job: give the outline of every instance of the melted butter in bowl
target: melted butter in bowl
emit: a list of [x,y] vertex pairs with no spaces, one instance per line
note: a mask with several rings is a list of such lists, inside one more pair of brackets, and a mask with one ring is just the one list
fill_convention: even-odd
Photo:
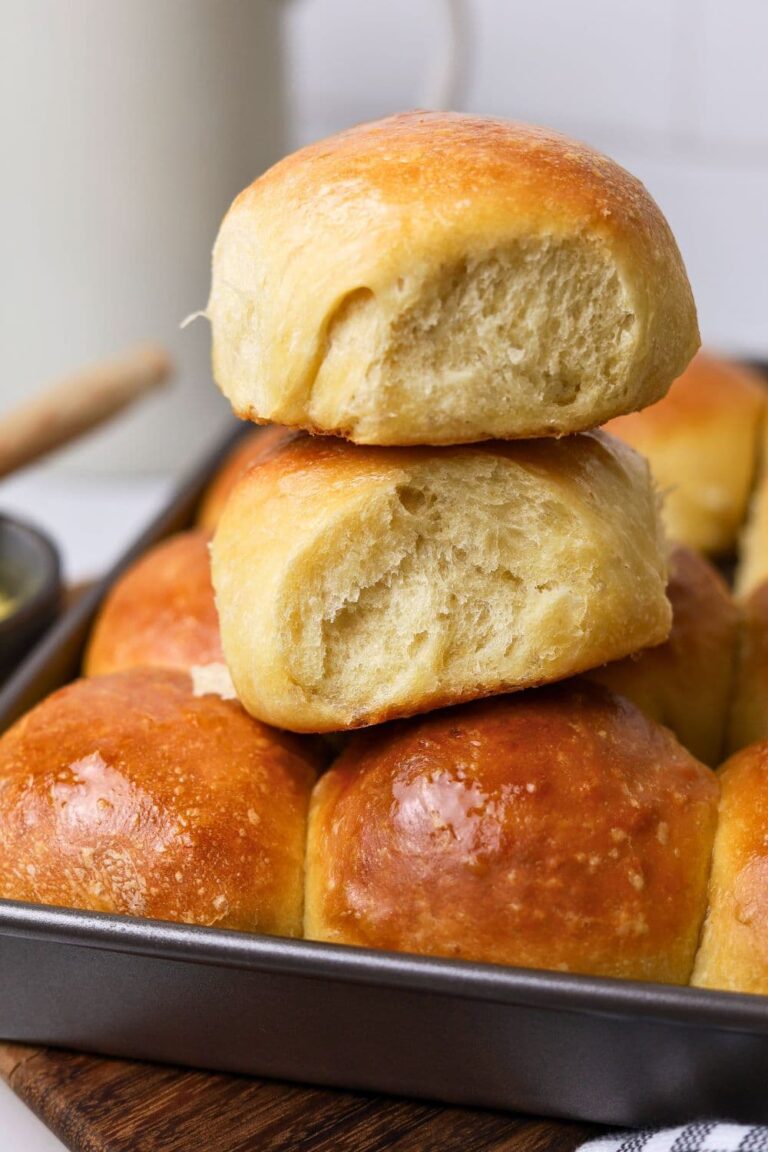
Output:
[[0,621],[4,620],[15,612],[18,601],[17,597],[9,595],[0,586]]
[[61,592],[60,563],[58,553],[52,541],[35,527],[10,517],[0,514],[0,679],[13,672],[55,618],[59,608]]

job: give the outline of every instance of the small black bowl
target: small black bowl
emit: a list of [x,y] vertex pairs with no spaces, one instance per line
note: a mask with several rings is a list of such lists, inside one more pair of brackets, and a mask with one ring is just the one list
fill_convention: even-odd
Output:
[[31,525],[0,514],[0,595],[11,598],[13,605],[8,616],[0,616],[0,680],[8,675],[52,623],[60,607],[61,595],[61,569],[58,551],[49,538]]

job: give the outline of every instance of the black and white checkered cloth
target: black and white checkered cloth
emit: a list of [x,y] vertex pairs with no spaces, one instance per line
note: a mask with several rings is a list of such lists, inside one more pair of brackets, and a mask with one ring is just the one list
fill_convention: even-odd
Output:
[[768,1152],[768,1127],[712,1122],[698,1122],[674,1128],[630,1130],[608,1134],[581,1145],[578,1152]]

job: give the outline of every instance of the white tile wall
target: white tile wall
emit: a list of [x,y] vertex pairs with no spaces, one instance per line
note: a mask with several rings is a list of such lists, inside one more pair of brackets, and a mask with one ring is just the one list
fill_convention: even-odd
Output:
[[292,142],[294,148],[352,123],[382,116],[403,107],[418,106],[421,102],[424,75],[430,58],[431,45],[442,26],[442,0],[319,0],[296,0],[286,6],[286,70],[288,79]]
[[672,126],[674,112],[670,94],[673,73],[675,6],[670,0],[576,0],[528,0],[510,3],[506,0],[475,0],[470,5],[474,35],[472,75],[467,103],[469,108],[547,124],[559,124],[564,130],[582,134],[587,131],[668,132]]
[[701,85],[700,127],[702,134],[716,150],[746,165],[768,166],[768,70],[766,59],[768,48],[768,4],[763,0],[701,0],[704,15],[701,28],[701,70],[704,81]]
[[726,352],[768,357],[768,166],[761,170],[749,170],[692,158],[657,157],[619,150],[616,157],[627,167],[639,174],[665,211],[681,248],[695,293],[702,333],[710,344]]

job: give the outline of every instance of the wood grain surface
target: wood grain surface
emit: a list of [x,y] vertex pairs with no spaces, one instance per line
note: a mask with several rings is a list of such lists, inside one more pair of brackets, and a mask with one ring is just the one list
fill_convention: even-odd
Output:
[[529,1119],[480,1110],[451,1108],[430,1104],[93,1057],[81,1054],[0,1044],[0,1075],[26,1104],[74,1151],[86,1152],[303,1152],[569,1152],[597,1130],[586,1125]]

